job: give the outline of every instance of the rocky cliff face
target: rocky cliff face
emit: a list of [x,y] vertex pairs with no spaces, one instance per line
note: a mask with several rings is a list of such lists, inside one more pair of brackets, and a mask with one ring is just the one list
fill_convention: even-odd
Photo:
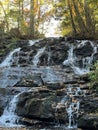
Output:
[[[11,98],[15,95],[19,93],[18,98],[19,99],[17,103],[15,113],[20,117],[18,123],[22,123],[26,125],[30,125],[41,124],[48,122],[48,124],[57,124],[59,121],[59,124],[63,124],[69,128],[72,126],[73,128],[77,123],[79,128],[93,130],[91,129],[98,130],[98,93],[94,90],[89,90],[89,80],[86,74],[90,69],[90,64],[93,64],[98,58],[98,51],[97,42],[87,41],[76,41],[78,40],[71,41],[67,41],[63,38],[47,38],[36,42],[32,41],[18,41],[16,44],[17,47],[21,47],[21,49],[13,54],[10,61],[6,60],[6,66],[1,65],[0,76],[0,82],[2,87],[3,87],[0,91],[0,98],[1,96],[0,103],[0,115],[4,114],[3,113],[4,109],[9,101],[7,97]],[[23,91],[25,87],[26,91]]]

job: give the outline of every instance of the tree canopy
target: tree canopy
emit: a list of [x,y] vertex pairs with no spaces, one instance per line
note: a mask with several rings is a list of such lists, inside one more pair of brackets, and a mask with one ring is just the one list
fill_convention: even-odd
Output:
[[45,31],[47,30],[45,23],[47,22],[47,26],[51,19],[54,19],[60,21],[60,28],[58,29],[56,29],[56,33],[61,32],[62,35],[70,35],[74,37],[85,38],[95,38],[96,40],[98,33],[98,0],[0,0],[0,33],[10,33],[10,35],[15,36],[22,36],[26,35],[29,38],[36,38],[44,36]]

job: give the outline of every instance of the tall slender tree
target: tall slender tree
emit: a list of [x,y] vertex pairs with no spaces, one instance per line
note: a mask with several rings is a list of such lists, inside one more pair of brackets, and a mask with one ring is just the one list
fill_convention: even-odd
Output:
[[29,32],[29,37],[33,37],[34,38],[35,29],[34,24],[35,24],[34,21],[34,16],[35,18],[34,13],[34,0],[30,0],[30,19]]
[[4,15],[4,21],[6,26],[6,30],[9,31],[9,26],[7,14],[2,2],[0,0],[0,5],[3,11]]

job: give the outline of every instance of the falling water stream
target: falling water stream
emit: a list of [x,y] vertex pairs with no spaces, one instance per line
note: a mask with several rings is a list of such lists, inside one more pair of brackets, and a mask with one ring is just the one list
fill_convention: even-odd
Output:
[[78,99],[82,96],[84,96],[84,94],[82,90],[78,87],[73,87],[70,83],[67,88],[67,93],[61,101],[61,105],[62,103],[65,107],[68,115],[68,126],[64,126],[66,130],[67,129],[73,129],[77,128],[77,121],[79,112],[77,111],[79,111],[80,103],[80,99]]
[[39,40],[29,40],[29,46],[31,46],[40,41],[42,39],[37,39]]
[[11,66],[13,58],[13,54],[20,51],[21,48],[18,48],[16,49],[9,53],[9,54],[6,58],[0,65],[0,67],[2,67]]
[[44,46],[43,48],[39,49],[37,53],[34,57],[33,61],[32,61],[34,66],[37,66],[39,61],[39,59],[44,52],[45,48]]
[[[15,79],[12,80],[8,77],[11,73],[12,69],[11,66],[13,62],[14,59],[13,56],[16,52],[18,53],[19,52],[21,48],[18,48],[16,49],[9,53],[9,54],[5,59],[0,65],[1,73],[0,83],[0,87],[4,87],[4,88],[8,86],[12,86],[16,83],[16,79],[14,80]],[[18,63],[17,64],[18,66]]]
[[68,114],[69,122],[68,128],[77,128],[77,122],[76,121],[78,117],[79,105],[80,103],[78,98],[76,97],[79,96],[80,96],[81,91],[77,88],[73,88],[70,84],[68,87],[67,94],[69,97],[71,101],[67,107],[66,109]]
[[[12,68],[11,66],[14,59],[13,56],[15,53],[19,53],[21,49],[22,48],[17,48],[9,54],[6,58],[0,65],[1,72],[0,81],[1,87],[3,87],[5,88],[9,86],[13,86],[18,81],[19,81],[23,74],[24,76],[26,75],[28,70],[25,69],[20,67],[18,59],[19,59],[19,55],[18,54],[17,61],[17,66],[16,68]],[[64,104],[68,115],[68,121],[69,123],[67,127],[69,129],[73,128],[77,128],[77,124],[78,114],[80,104],[79,97],[82,93],[79,87],[75,87],[75,88],[71,85],[69,84],[67,88],[67,95],[62,99],[61,103]],[[45,51],[46,47],[42,47],[44,48],[39,49],[33,58],[32,63],[32,67],[30,71],[30,73],[41,73],[42,75],[42,79],[46,82],[50,82],[55,83],[53,82],[58,82],[62,81],[62,77],[60,77],[57,73],[56,69],[54,69],[51,65],[50,67],[51,55],[51,50],[49,50],[48,55],[48,66],[40,67],[39,68],[37,67],[40,60],[40,58]],[[81,68],[76,64],[77,58],[73,51],[75,46],[71,45],[69,50],[68,51],[68,58],[61,64],[68,66],[70,66],[73,70],[75,74],[81,75],[89,72],[90,70],[89,66],[92,64],[94,54],[97,53],[97,47],[95,47],[91,42],[91,44],[93,48],[93,52],[91,56],[83,58],[82,61],[83,67]],[[6,126],[12,127],[17,126],[18,120],[19,117],[15,114],[15,110],[18,99],[18,95],[20,94],[18,94],[13,97],[13,98],[8,104],[5,108],[3,114],[0,118],[0,125],[3,126],[8,127]],[[10,76],[12,72],[13,73],[18,76],[17,77],[17,79],[15,76],[15,80],[9,78],[9,74]],[[29,40],[29,46],[31,46],[40,40],[34,41]],[[78,47],[80,46],[84,46],[85,42],[81,42],[81,43]]]
[[16,105],[18,100],[18,95],[20,94],[16,95],[13,97],[13,98],[8,104],[5,108],[3,114],[0,118],[0,126],[7,127],[13,127],[17,126],[18,121],[19,117],[15,114]]
[[[63,63],[63,65],[70,66],[73,70],[75,74],[82,75],[88,73],[90,70],[90,65],[92,64],[93,60],[94,53],[95,55],[97,52],[97,47],[93,45],[93,44],[91,41],[90,43],[93,48],[93,52],[91,56],[86,57],[85,56],[82,60],[83,67],[81,69],[79,66],[76,62],[77,62],[77,58],[73,51],[74,50],[74,46],[72,45],[71,45],[69,50],[68,51],[68,56],[67,61],[66,59]],[[81,44],[78,45],[78,47],[83,46],[85,45],[86,41],[82,41]]]

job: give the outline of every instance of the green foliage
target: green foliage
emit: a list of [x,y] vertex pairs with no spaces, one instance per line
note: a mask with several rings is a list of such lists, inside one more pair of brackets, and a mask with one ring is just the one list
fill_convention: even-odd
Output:
[[83,0],[85,1],[79,0],[59,0],[57,6],[58,12],[57,11],[56,16],[59,11],[60,11],[61,5],[62,7],[61,14],[63,15],[59,15],[60,18],[61,16],[63,20],[62,23],[61,28],[63,32],[61,33],[65,35],[67,34],[68,36],[69,32],[73,37],[77,38],[80,37],[78,38],[83,38],[98,39],[98,32],[97,34],[98,30],[98,2],[95,0],[94,1],[90,0]]
[[94,64],[93,69],[88,75],[90,80],[90,88],[95,88],[98,92],[98,61]]
[[[38,33],[37,37],[41,37],[39,32],[39,28],[42,24],[42,32],[46,32],[47,30],[48,29],[44,29],[45,22],[48,22],[49,24],[50,19],[54,17],[56,19],[61,21],[63,21],[59,23],[62,24],[58,32],[60,31],[63,35],[67,35],[72,34],[72,35],[77,37],[79,36],[83,38],[94,38],[98,39],[98,0],[54,0],[56,1],[50,0],[3,0],[1,1],[0,2],[0,20],[5,22],[4,23],[3,28],[1,28],[0,30],[0,34],[2,34],[4,34],[3,33],[2,29],[5,31],[3,32],[9,33],[12,28],[18,28],[18,29],[23,37],[24,35],[29,36],[32,38],[36,37],[36,32]],[[3,35],[1,35],[0,38],[4,40]],[[11,36],[12,35],[11,37],[14,37],[12,32]]]
[[18,39],[13,38],[11,41],[11,43],[7,45],[7,49],[10,50],[12,50],[16,48],[16,42]]

